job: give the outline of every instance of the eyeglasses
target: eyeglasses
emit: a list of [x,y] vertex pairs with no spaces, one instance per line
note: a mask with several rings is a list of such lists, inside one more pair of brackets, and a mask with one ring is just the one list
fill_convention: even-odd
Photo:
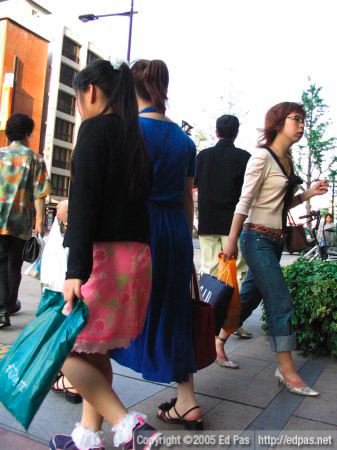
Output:
[[294,120],[299,124],[303,124],[305,123],[305,119],[301,116],[289,116],[285,117],[293,120]]

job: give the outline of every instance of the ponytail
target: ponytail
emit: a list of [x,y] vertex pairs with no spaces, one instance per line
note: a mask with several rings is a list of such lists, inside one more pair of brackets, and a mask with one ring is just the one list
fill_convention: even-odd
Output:
[[133,64],[131,69],[134,79],[137,93],[145,100],[150,101],[159,113],[164,114],[166,110],[167,94],[169,79],[169,73],[166,64],[161,60],[154,60],[150,61],[146,60],[139,60]]

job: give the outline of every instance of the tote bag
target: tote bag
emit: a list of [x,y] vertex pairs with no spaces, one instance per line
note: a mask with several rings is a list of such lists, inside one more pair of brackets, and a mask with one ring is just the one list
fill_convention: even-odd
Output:
[[199,370],[209,366],[213,363],[216,358],[215,339],[215,318],[214,309],[212,305],[203,301],[201,301],[196,271],[193,265],[192,278],[192,296],[193,302],[192,306],[193,334],[193,343],[196,368]]
[[81,300],[77,300],[71,312],[67,316],[62,313],[65,302],[62,294],[45,289],[41,299],[36,318],[26,326],[14,343],[0,364],[0,400],[12,415],[27,429],[51,387],[66,358],[72,349],[77,336],[86,324],[88,315],[88,308]]
[[[215,317],[215,331],[216,335],[218,335],[223,324],[225,319],[226,315],[234,290],[232,286],[228,284],[229,272],[229,267],[227,266],[224,271],[219,277],[215,277],[214,274],[203,274],[200,278],[200,288],[201,296],[203,301],[212,305],[214,309]],[[221,279],[225,274],[227,271],[227,277],[226,282],[221,281]]]

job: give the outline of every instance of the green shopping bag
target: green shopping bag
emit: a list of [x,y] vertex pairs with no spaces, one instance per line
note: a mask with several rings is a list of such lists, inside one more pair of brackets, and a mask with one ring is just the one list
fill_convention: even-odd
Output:
[[45,289],[41,299],[36,318],[30,324],[26,326],[0,364],[0,400],[12,415],[27,429],[51,387],[57,375],[73,346],[77,336],[85,325],[88,317],[88,308],[82,301],[77,299],[71,312],[67,316],[61,313],[65,303],[62,293]]

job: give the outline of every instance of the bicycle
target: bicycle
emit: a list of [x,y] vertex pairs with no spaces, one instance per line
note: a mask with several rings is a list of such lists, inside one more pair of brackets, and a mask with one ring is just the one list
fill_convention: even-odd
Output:
[[[329,261],[327,262],[337,261],[337,251],[330,249],[325,251],[323,247],[320,246],[317,237],[317,232],[319,228],[321,217],[320,211],[312,211],[307,215],[300,216],[299,219],[310,219],[305,223],[308,224],[315,221],[315,225],[311,229],[309,228],[310,233],[314,244],[310,250],[302,254],[302,258],[312,261],[316,259],[320,259],[323,261]],[[332,231],[335,232],[335,230]]]

